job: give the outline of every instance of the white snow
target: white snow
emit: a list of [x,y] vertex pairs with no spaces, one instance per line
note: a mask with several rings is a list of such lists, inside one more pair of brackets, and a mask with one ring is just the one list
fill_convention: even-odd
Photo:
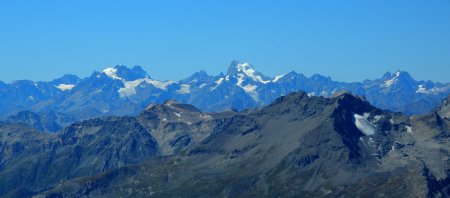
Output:
[[365,136],[374,135],[376,130],[375,131],[375,126],[374,126],[367,120],[370,115],[369,113],[365,113],[362,115],[356,114],[355,112],[354,117],[355,121],[355,125]]
[[286,75],[285,74],[281,75],[275,76],[273,80],[272,81],[272,82],[276,82],[280,79]]
[[118,90],[120,97],[126,97],[131,96],[136,94],[136,87],[140,85],[141,83],[145,82],[154,86],[159,89],[166,90],[169,85],[175,83],[174,81],[167,81],[163,82],[147,78],[141,78],[143,79],[139,79],[132,81],[123,81],[124,85],[124,87]]
[[120,97],[126,97],[131,96],[136,94],[136,87],[142,83],[143,81],[143,79],[137,79],[139,80],[131,81],[124,82],[124,87],[118,90]]
[[440,87],[434,87],[430,89],[427,90],[424,86],[425,85],[419,85],[417,91],[416,89],[416,93],[428,94],[432,94],[436,95],[437,94],[447,92],[450,88],[450,84],[449,86],[438,88]]
[[405,126],[407,130],[407,133],[411,133],[412,134],[413,133],[412,128],[411,126]]
[[394,77],[393,78],[386,81],[385,80],[384,87],[386,87],[386,88],[391,86],[397,81],[399,76],[400,76],[400,72],[396,72]]
[[117,69],[115,68],[107,68],[103,70],[103,74],[104,73],[109,77],[113,79],[123,80],[123,79],[117,76]]
[[375,117],[374,115],[374,120],[373,120],[375,123],[382,119],[384,116],[380,115],[376,115]]
[[177,93],[186,94],[190,93],[190,85],[188,84],[182,84],[180,89],[176,91]]
[[242,74],[238,74],[237,85],[240,86],[241,86],[244,80],[244,75]]
[[417,90],[416,93],[426,93],[426,87],[425,89],[424,85],[419,85]]
[[58,86],[54,86],[57,88],[63,91],[70,90],[74,88],[76,86],[72,84],[59,84]]
[[208,84],[204,83],[200,85],[199,88],[202,88]]
[[27,97],[31,100],[34,100],[34,97],[33,96],[29,96]]
[[262,82],[260,83],[266,84],[270,82],[270,80],[265,81],[265,80],[262,79],[262,77],[255,74],[256,72],[256,70],[255,70],[251,67],[249,63],[241,63],[243,64],[238,64],[237,67],[238,71],[240,71],[246,74],[248,77],[257,82]]
[[256,85],[247,85],[243,87],[242,87],[246,93],[251,93],[256,92],[254,91],[258,88],[257,87]]
[[253,100],[258,101],[259,101],[258,92],[256,91],[257,87],[256,85],[252,85],[248,84],[248,85],[242,87],[243,86],[241,86],[245,92],[250,95],[253,99]]
[[225,78],[219,78],[216,82],[215,80],[216,86],[212,87],[211,90],[215,90],[222,82],[224,79]]
[[181,117],[181,114],[179,113],[174,112],[174,113],[177,117]]

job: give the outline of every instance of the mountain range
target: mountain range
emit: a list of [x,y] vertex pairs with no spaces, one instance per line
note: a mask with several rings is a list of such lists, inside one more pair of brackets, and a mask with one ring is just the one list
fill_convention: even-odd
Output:
[[317,74],[308,78],[302,74],[291,72],[274,77],[269,77],[259,72],[250,64],[233,61],[225,74],[214,76],[209,75],[204,71],[197,72],[187,78],[177,81],[159,81],[152,78],[139,65],[131,68],[121,65],[92,73],[89,77],[82,79],[74,75],[67,75],[49,82],[35,82],[27,80],[14,81],[8,84],[0,82],[0,119],[6,122],[27,124],[46,131],[55,132],[73,122],[101,116],[121,115],[136,115],[150,103],[160,104],[169,99],[193,105],[205,112],[211,112],[227,110],[235,110],[240,111],[244,109],[261,107],[269,104],[279,97],[301,90],[306,91],[308,95],[330,97],[339,92],[345,90],[364,97],[373,105],[379,108],[410,115],[427,113],[436,108],[440,103],[450,92],[450,83],[445,84],[429,81],[416,81],[406,72],[386,73],[379,79],[350,83],[333,81],[330,77],[325,77]]
[[43,133],[23,124],[11,123],[0,124],[0,197],[231,197],[381,197],[385,196],[400,197],[450,197],[450,116],[450,96],[435,110],[423,115],[409,116],[376,108],[362,97],[343,92],[337,93],[330,97],[312,96],[306,92],[300,91],[277,98],[268,106],[240,111],[204,112],[192,105],[169,100],[162,103],[149,105],[138,116],[108,116],[77,122],[55,133]]

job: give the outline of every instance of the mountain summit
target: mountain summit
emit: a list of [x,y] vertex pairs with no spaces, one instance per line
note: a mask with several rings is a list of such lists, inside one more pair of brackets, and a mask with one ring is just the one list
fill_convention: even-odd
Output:
[[135,66],[131,68],[131,69],[125,66],[121,65],[118,65],[112,68],[107,68],[103,70],[104,75],[105,74],[109,77],[113,79],[115,79],[127,81],[134,81],[138,79],[146,78],[150,78],[150,76],[143,70],[141,66]]
[[103,117],[75,123],[55,134],[41,133],[21,125],[7,124],[0,125],[0,156],[4,156],[0,173],[0,196],[21,197],[177,197],[181,196],[196,197],[215,197],[219,196],[242,197],[296,197],[300,195],[308,197],[375,197],[389,195],[395,197],[449,197],[450,181],[448,155],[450,148],[446,142],[450,141],[449,120],[440,118],[435,111],[423,116],[410,117],[376,108],[361,98],[345,92],[330,98],[311,96],[301,90],[278,98],[268,106],[239,112],[231,111],[212,113],[201,112],[193,106],[171,100],[149,106],[137,116]]
[[270,82],[270,79],[254,69],[252,65],[248,63],[242,63],[238,61],[234,60],[236,61],[232,61],[228,69],[227,74],[227,75],[236,77],[237,78],[241,80],[245,80],[245,78],[248,78],[256,82],[265,84]]
[[423,114],[435,109],[450,92],[450,83],[437,83],[430,81],[416,81],[408,73],[399,71],[392,74],[388,73],[378,79],[350,83],[334,81],[329,77],[325,77],[317,74],[310,77],[307,77],[300,73],[292,72],[274,77],[268,77],[259,72],[250,64],[237,61],[233,61],[230,65],[226,74],[221,74],[214,76],[209,75],[204,71],[197,72],[184,80],[176,81],[161,81],[151,78],[139,65],[131,68],[121,65],[104,69],[102,72],[95,72],[89,77],[80,80],[77,76],[68,75],[51,82],[16,81],[8,84],[0,83],[0,120],[4,120],[23,111],[31,111],[39,115],[43,112],[54,111],[71,118],[78,120],[106,115],[136,115],[149,103],[156,103],[160,104],[169,99],[191,104],[206,112],[228,110],[242,110],[250,108],[259,108],[272,102],[278,97],[302,90],[310,96],[332,97],[336,93],[345,90],[364,97],[373,105],[380,108],[408,114]]

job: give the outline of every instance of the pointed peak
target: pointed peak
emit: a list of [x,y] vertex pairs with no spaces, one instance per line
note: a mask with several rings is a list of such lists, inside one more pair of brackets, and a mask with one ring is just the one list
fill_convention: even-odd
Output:
[[392,86],[392,85],[399,84],[404,84],[409,85],[417,83],[418,82],[414,80],[408,72],[398,70],[398,71],[395,72],[388,77],[387,75],[390,74],[389,72],[384,75],[382,80],[384,80],[383,84],[380,86],[388,88]]
[[353,93],[349,91],[344,89],[345,90],[342,90],[334,94],[333,94],[331,98],[344,98],[348,97],[363,101],[367,101],[366,100],[364,97],[354,94]]
[[203,83],[211,81],[213,77],[207,74],[207,72],[203,70],[196,72],[187,78],[184,79],[179,82],[183,83]]
[[265,76],[261,73],[255,70],[251,64],[249,63],[242,63],[238,61],[232,61],[232,62],[229,67],[227,73],[227,75],[237,77],[242,79],[243,80],[242,78],[248,78],[252,80],[253,81],[265,84],[271,82],[271,79]]
[[227,75],[235,76],[236,75],[250,69],[253,69],[252,65],[248,63],[243,63],[239,61],[235,60],[231,62],[229,67],[227,71]]
[[102,73],[106,74],[109,78],[125,81],[133,81],[139,79],[146,78],[150,78],[150,76],[143,70],[141,66],[135,66],[131,68],[126,67],[128,66],[121,65],[117,65],[117,66],[104,69]]

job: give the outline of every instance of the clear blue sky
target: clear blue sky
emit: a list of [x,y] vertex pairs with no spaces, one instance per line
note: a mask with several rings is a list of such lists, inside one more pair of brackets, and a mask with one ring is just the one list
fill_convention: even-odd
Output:
[[0,4],[0,80],[7,82],[19,79],[50,80],[69,72],[84,77],[93,72],[115,64],[140,65],[154,78],[162,80],[171,79],[178,80],[202,69],[213,75],[226,71],[229,63],[234,59],[250,62],[261,72],[271,76],[295,70],[308,76],[319,73],[341,81],[358,81],[380,77],[385,71],[406,70],[417,79],[428,79],[444,82],[450,82],[450,0],[315,0],[251,1],[235,0],[199,1],[195,0],[113,1],[62,0],[46,1],[2,0]]

